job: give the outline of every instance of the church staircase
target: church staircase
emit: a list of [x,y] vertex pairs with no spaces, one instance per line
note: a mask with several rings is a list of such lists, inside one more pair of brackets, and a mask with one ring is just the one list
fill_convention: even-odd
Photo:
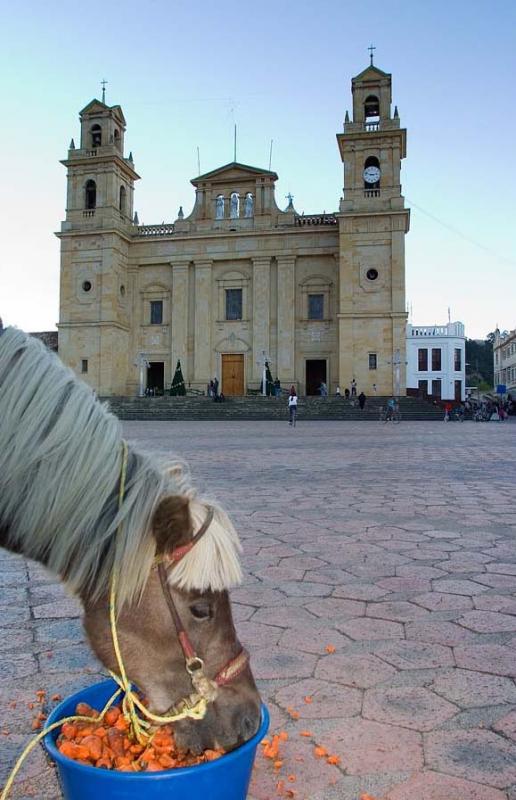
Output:
[[[287,395],[280,398],[259,396],[228,397],[223,403],[217,403],[207,396],[165,397],[117,397],[103,398],[109,405],[111,411],[122,420],[172,421],[189,420],[288,420]],[[363,411],[342,397],[300,397],[298,403],[298,421],[326,421],[331,420],[354,421],[378,421],[381,407],[386,405],[388,397],[369,398]],[[443,421],[443,412],[426,401],[412,397],[400,397],[400,406],[402,420],[407,421],[434,420]]]

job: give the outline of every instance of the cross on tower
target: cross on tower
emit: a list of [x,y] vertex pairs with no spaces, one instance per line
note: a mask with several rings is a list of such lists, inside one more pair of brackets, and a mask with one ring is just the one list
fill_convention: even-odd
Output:
[[105,87],[108,82],[104,79],[101,81],[102,89],[102,102],[105,103]]
[[373,58],[374,52],[376,49],[376,47],[372,45],[370,45],[368,49],[370,54],[370,64],[373,65]]

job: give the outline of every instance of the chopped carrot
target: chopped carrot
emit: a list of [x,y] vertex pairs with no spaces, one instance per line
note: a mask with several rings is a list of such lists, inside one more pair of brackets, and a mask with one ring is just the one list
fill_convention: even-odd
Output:
[[320,746],[316,746],[314,749],[314,755],[318,758],[326,757],[329,755],[327,751],[324,747]]
[[305,696],[304,698],[304,702],[307,704],[311,704],[313,701],[313,697],[309,696]]
[[278,770],[282,768],[283,762],[282,760],[276,760],[273,765],[276,770]]
[[292,774],[290,774],[287,779],[290,783],[296,782],[296,776]]
[[118,707],[114,706],[109,709],[104,716],[104,720],[106,725],[110,726],[114,725],[120,716],[121,713]]
[[326,652],[330,654],[335,653],[336,649],[334,645],[330,644],[328,644],[325,648]]
[[309,738],[313,736],[313,734],[311,731],[305,730],[300,732],[300,736]]
[[279,739],[281,741],[287,741],[288,739],[288,733],[285,731],[280,731],[279,735],[278,733]]
[[336,755],[331,755],[326,758],[328,764],[333,765],[338,765],[342,762],[341,761],[340,757]]
[[53,695],[52,694],[51,701],[54,702],[58,702],[62,700],[62,695],[57,693]]

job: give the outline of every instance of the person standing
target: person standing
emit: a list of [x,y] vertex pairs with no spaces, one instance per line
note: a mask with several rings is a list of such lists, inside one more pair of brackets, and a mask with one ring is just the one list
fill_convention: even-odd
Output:
[[216,403],[218,400],[218,392],[219,382],[217,377],[215,377],[213,381],[213,398]]
[[366,400],[366,396],[363,391],[359,394],[358,399],[359,405],[361,410],[363,410],[365,406]]
[[281,384],[279,378],[277,377],[274,383],[274,392],[276,397],[279,398],[281,395]]
[[357,386],[356,381],[353,377],[351,384],[351,395],[352,397],[356,396],[357,392]]
[[376,383],[373,383],[373,393],[376,398],[377,392],[377,388]]
[[297,406],[298,400],[295,388],[292,385],[288,401],[289,413],[289,426],[295,427],[296,425]]

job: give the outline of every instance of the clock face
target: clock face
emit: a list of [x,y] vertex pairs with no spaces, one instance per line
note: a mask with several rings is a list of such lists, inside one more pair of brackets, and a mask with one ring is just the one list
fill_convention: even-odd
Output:
[[379,168],[375,166],[370,166],[365,168],[363,172],[363,177],[365,182],[370,184],[375,183],[379,181],[381,176],[381,173]]

